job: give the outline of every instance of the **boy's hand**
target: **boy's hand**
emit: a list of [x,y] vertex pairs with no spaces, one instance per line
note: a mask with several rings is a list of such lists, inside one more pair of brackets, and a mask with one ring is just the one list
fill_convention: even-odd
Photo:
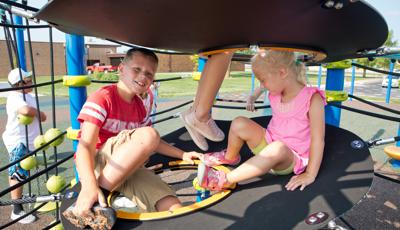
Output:
[[303,191],[305,187],[314,182],[315,181],[315,177],[306,172],[302,173],[303,174],[293,176],[290,180],[286,185],[285,188],[290,191],[293,191],[299,187],[300,187],[300,190]]
[[193,159],[200,159],[200,156],[203,155],[199,153],[194,151],[190,151],[192,152],[184,152],[182,157],[182,161],[183,160],[193,165],[194,163]]
[[42,122],[45,121],[46,121],[47,117],[45,113],[41,111],[40,113],[40,117]]
[[77,199],[75,206],[73,210],[74,215],[79,216],[87,217],[91,217],[94,218],[94,214],[91,210],[92,206],[97,202],[99,203],[101,207],[107,207],[104,196],[100,189],[97,185],[89,185],[87,186],[82,186],[82,188]]

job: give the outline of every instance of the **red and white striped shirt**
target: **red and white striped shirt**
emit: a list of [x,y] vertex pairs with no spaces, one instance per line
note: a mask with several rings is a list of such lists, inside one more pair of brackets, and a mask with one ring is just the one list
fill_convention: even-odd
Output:
[[106,142],[108,138],[115,136],[122,130],[131,129],[147,126],[150,124],[148,115],[142,100],[139,96],[135,96],[130,103],[123,100],[118,93],[116,84],[103,87],[98,90],[89,97],[79,113],[78,120],[81,124],[85,121],[90,122],[100,127],[99,138],[95,148],[99,149]]

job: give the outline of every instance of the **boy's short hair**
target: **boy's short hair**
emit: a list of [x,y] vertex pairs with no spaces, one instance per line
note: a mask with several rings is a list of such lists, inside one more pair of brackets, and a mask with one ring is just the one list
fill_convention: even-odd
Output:
[[154,52],[150,50],[145,48],[136,47],[128,50],[122,62],[124,62],[124,63],[132,59],[133,55],[138,52],[145,56],[152,58],[157,65],[159,61],[157,56]]

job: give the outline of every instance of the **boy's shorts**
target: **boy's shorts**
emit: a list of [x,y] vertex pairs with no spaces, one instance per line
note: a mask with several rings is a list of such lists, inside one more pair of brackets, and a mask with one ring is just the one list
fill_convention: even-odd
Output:
[[[147,212],[156,212],[155,205],[159,200],[167,196],[172,196],[176,197],[175,192],[158,176],[154,172],[143,167],[140,167],[131,175],[115,190],[119,192],[136,203],[141,210]],[[96,155],[95,165],[96,169],[96,173],[99,173],[104,167],[116,148],[130,139],[135,130],[125,130],[120,132],[117,136],[110,138],[106,142]]]
[[[8,175],[12,178],[21,182],[25,180],[29,175],[27,170],[25,170],[20,167],[20,162],[9,167],[8,171]],[[23,143],[19,143],[9,154],[9,157],[10,163],[18,160],[24,157],[27,153],[27,149]]]

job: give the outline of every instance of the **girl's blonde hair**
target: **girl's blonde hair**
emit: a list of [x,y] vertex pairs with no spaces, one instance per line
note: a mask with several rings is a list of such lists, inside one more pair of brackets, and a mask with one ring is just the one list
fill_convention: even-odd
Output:
[[296,75],[296,80],[300,83],[306,85],[307,83],[305,73],[306,71],[305,66],[302,62],[298,61],[296,56],[294,52],[278,50],[260,50],[251,60],[253,68],[262,71],[273,71],[279,68],[286,68],[289,72],[290,70],[295,77]]

